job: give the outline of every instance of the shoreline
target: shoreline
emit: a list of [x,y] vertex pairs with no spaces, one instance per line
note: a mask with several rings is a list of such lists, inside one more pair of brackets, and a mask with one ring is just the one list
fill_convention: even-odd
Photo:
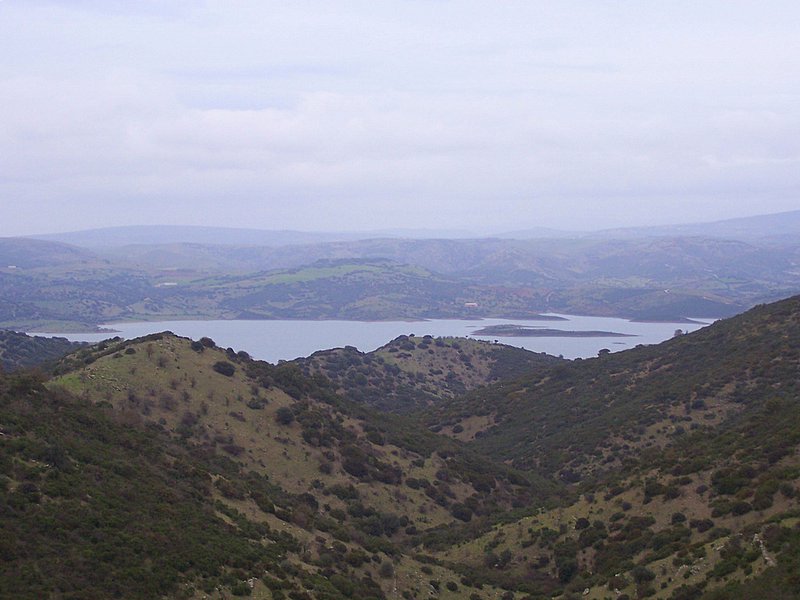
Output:
[[[574,318],[592,318],[593,315],[544,314],[522,316],[463,316],[378,319],[313,318],[231,318],[194,315],[154,315],[141,318],[124,319],[96,324],[61,322],[44,323],[35,325],[29,323],[18,326],[7,325],[2,328],[21,332],[31,335],[59,336],[64,335],[95,335],[108,334],[110,338],[123,332],[125,326],[137,324],[179,322],[271,322],[277,321],[288,322],[319,322],[366,323],[425,323],[435,321],[461,321],[474,322],[476,328],[469,334],[486,337],[635,337],[635,335],[611,331],[575,331],[507,323],[479,327],[482,323],[488,320],[500,321],[561,322],[569,323]],[[615,319],[638,324],[665,324],[706,326],[708,322],[686,318],[678,318],[674,320],[647,320],[603,316],[596,317]],[[708,319],[712,322],[716,319]]]
[[46,324],[34,326],[8,326],[4,328],[26,333],[30,335],[41,334],[100,334],[104,333],[117,334],[122,332],[114,326],[163,322],[180,322],[184,321],[201,322],[237,321],[241,322],[250,321],[254,322],[265,321],[333,322],[372,323],[422,323],[434,321],[473,321],[477,323],[490,319],[499,320],[507,320],[516,319],[530,321],[553,322],[566,322],[570,319],[557,315],[535,314],[523,317],[483,316],[457,316],[441,317],[431,316],[415,318],[403,317],[380,319],[318,318],[302,318],[298,317],[290,318],[245,318],[237,317],[227,318],[218,316],[214,317],[195,315],[157,315],[111,321],[96,325],[82,324],[77,324],[73,327],[67,322],[54,325],[50,327]]

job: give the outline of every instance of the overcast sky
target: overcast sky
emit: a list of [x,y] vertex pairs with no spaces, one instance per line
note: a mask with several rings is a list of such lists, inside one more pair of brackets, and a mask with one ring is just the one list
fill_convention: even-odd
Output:
[[252,1],[0,0],[0,235],[30,234],[130,224],[182,224],[313,230],[357,230],[408,227],[465,229],[482,233],[540,227],[578,229],[696,221],[800,209],[800,4],[795,0],[575,1],[321,0]]

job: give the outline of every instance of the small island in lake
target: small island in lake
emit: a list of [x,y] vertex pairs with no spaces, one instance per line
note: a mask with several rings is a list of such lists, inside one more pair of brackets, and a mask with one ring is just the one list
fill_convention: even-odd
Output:
[[576,337],[580,338],[601,337],[636,337],[635,335],[605,331],[576,331],[534,327],[525,326],[513,324],[503,324],[487,326],[473,332],[472,335],[483,336],[510,337]]

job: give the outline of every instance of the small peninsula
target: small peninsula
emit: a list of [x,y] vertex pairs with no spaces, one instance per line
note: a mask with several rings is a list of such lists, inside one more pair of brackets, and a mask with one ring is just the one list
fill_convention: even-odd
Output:
[[500,325],[493,325],[484,327],[473,332],[473,335],[480,336],[513,337],[569,337],[580,338],[603,337],[637,337],[634,335],[616,332],[587,330],[585,331],[575,331],[556,329],[524,326],[513,324],[502,324]]

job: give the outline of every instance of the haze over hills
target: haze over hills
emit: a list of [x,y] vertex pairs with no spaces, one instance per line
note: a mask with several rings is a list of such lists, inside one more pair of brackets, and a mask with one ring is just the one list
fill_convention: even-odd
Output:
[[764,243],[769,242],[790,241],[800,235],[800,210],[731,219],[702,223],[692,223],[653,227],[610,229],[595,233],[602,237],[623,239],[627,237],[663,237],[686,236],[708,237]]
[[578,238],[625,239],[655,237],[700,237],[763,243],[784,240],[789,241],[793,237],[800,235],[800,210],[704,222],[692,222],[658,226],[638,226],[587,231],[565,231],[542,228],[538,228],[501,233],[496,236],[509,239]]
[[[122,247],[116,256],[51,242],[5,238],[0,241],[0,263],[16,268],[0,267],[0,297],[3,301],[0,326],[11,328],[90,328],[116,319],[233,318],[274,318],[395,320],[411,318],[531,317],[543,312],[625,317],[646,320],[678,320],[689,317],[729,316],[760,302],[775,300],[800,291],[800,243],[781,246],[756,246],[743,242],[694,238],[663,238],[620,240],[371,240],[274,248],[195,245]],[[36,260],[25,262],[24,256],[31,245],[37,247]]]
[[[648,597],[676,599],[794,598],[798,592],[800,423],[796,374],[800,364],[800,296],[756,309],[662,344],[581,361],[543,360],[518,349],[507,355],[485,342],[403,337],[375,353],[334,352],[276,366],[251,360],[246,353],[216,348],[212,340],[191,341],[165,333],[131,341],[111,340],[66,358],[46,387],[26,374],[0,377],[0,464],[5,465],[0,494],[1,593],[22,598],[85,594],[141,598],[165,595],[172,597],[345,598],[429,597],[490,599],[509,591],[534,597]],[[371,411],[370,388],[380,393],[379,372],[428,394],[422,413],[393,416]],[[451,369],[463,390],[435,372],[455,359],[463,368]]]
[[76,265],[94,263],[102,261],[96,254],[89,250],[61,242],[50,242],[25,238],[0,238],[0,265],[7,270],[19,269],[56,268],[66,265],[72,266]]
[[[90,329],[116,319],[300,319],[385,320],[478,317],[523,318],[546,312],[608,316],[661,321],[730,316],[761,302],[773,301],[800,291],[800,211],[789,213],[672,228],[625,230],[573,237],[541,239],[443,239],[380,238],[319,241],[343,236],[210,228],[123,228],[67,234],[76,241],[119,245],[84,247],[30,238],[0,238],[0,326],[19,329]],[[133,240],[160,240],[173,239],[168,244],[128,244]],[[694,235],[707,229],[707,236]]]
[[438,238],[466,238],[475,236],[466,231],[427,229],[409,229],[338,232],[275,230],[198,226],[156,225],[124,226],[28,236],[33,239],[59,242],[87,248],[110,248],[133,245],[197,244],[276,247],[280,246],[378,238],[406,238],[415,239]]
[[28,238],[59,242],[86,248],[108,248],[137,245],[166,245],[185,244],[278,247],[288,245],[305,245],[335,242],[348,242],[383,238],[402,239],[471,239],[490,238],[513,239],[549,239],[580,238],[622,239],[656,237],[707,237],[751,242],[788,239],[800,235],[800,210],[786,212],[728,219],[708,222],[691,222],[660,226],[645,226],[579,231],[562,230],[544,227],[537,227],[508,232],[482,233],[450,229],[395,229],[352,231],[297,231],[198,226],[158,225],[123,226],[27,236]]

